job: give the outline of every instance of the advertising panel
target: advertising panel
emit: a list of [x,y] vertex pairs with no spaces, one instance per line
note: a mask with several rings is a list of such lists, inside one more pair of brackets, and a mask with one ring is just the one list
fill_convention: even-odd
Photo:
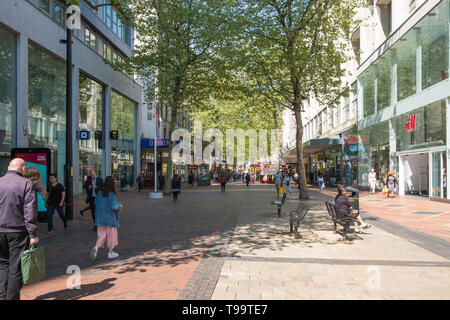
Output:
[[16,148],[11,151],[11,159],[20,158],[24,160],[26,164],[26,170],[25,177],[29,178],[33,182],[34,186],[37,191],[38,207],[38,212],[46,212],[45,202],[44,198],[46,193],[48,183],[48,179],[50,172],[51,161],[50,160],[50,149],[46,148]]

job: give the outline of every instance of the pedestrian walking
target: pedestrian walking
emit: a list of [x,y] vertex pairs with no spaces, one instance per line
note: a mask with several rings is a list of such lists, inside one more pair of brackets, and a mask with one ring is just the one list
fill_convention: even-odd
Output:
[[245,178],[246,184],[246,185],[248,188],[251,178],[249,173],[247,173]]
[[221,188],[221,192],[225,192],[225,188],[227,180],[225,176],[223,175],[222,174],[220,178]]
[[111,176],[107,176],[105,180],[102,190],[98,191],[95,200],[96,211],[95,222],[97,229],[97,238],[96,245],[91,249],[90,258],[95,261],[99,248],[104,248],[105,242],[108,249],[108,258],[111,259],[116,258],[120,255],[112,250],[118,245],[118,236],[119,218],[118,214],[121,210],[123,206],[118,202],[115,184],[115,179]]
[[296,185],[298,186],[298,179],[299,177],[297,172],[296,171],[293,177],[293,181],[294,180]]
[[30,244],[34,245],[38,243],[39,239],[37,236],[37,206],[36,193],[34,189],[32,181],[24,177],[26,166],[24,159],[15,158],[9,164],[7,174],[0,178],[0,300],[20,300],[20,291],[23,285],[23,278],[21,268],[21,252],[27,249]]
[[47,189],[47,195],[45,199],[45,205],[47,209],[48,234],[53,233],[53,219],[54,211],[56,210],[64,225],[64,230],[68,227],[66,218],[64,213],[65,189],[61,184],[57,182],[57,175],[53,173],[49,175],[49,185]]
[[318,186],[319,190],[323,191],[321,190],[325,189],[324,179],[322,173],[319,173],[318,178]]
[[177,200],[179,192],[180,194],[181,188],[181,180],[176,173],[174,175],[171,182],[171,191],[173,195],[173,202],[175,203]]
[[394,191],[395,189],[398,184],[397,180],[395,176],[395,172],[389,171],[388,174],[388,176],[386,180],[387,190],[387,198],[391,198],[390,197],[391,194],[393,197]]
[[376,176],[375,169],[373,166],[371,169],[371,173],[370,171],[369,175],[370,193],[375,194],[376,180],[377,182]]
[[276,192],[277,192],[277,198],[279,198],[279,188],[281,187],[282,183],[282,176],[279,170],[274,176]]
[[140,175],[139,173],[139,175],[136,180],[137,186],[138,186],[138,190],[140,193],[142,189],[143,191],[144,185],[144,180],[141,173]]
[[189,183],[193,188],[194,184],[194,180],[195,178],[193,172],[191,171],[188,177],[188,181]]
[[292,179],[289,174],[285,174],[284,181],[284,183],[286,187],[286,192],[289,193],[290,193],[290,184],[292,180]]
[[[87,204],[87,208],[86,206],[85,208],[80,210],[80,215],[83,216],[84,212],[90,210],[90,207],[88,194],[87,190],[85,190],[86,194],[86,198],[85,203]],[[83,179],[83,187],[84,185],[85,184],[87,180],[87,176],[84,176]]]
[[90,176],[87,179],[83,187],[86,191],[88,196],[87,202],[89,203],[90,207],[91,214],[94,225],[93,230],[95,231],[98,229],[95,225],[95,200],[98,192],[102,190],[103,186],[103,180],[99,175],[98,177],[96,173],[93,169]]

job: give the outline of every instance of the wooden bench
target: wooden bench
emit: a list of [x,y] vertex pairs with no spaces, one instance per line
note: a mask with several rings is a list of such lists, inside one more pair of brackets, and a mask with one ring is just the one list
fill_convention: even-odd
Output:
[[278,214],[279,218],[281,215],[281,209],[284,204],[286,200],[286,193],[284,193],[280,202],[280,200],[273,200],[271,203],[271,205],[276,205],[278,209]]
[[[327,210],[333,221],[334,225],[334,233],[338,233],[342,235],[343,236],[343,240],[347,240],[347,233],[352,233],[358,238],[362,240],[364,240],[363,239],[354,233],[354,229],[350,229],[351,225],[352,227],[355,221],[359,224],[360,224],[358,220],[347,216],[343,215],[334,204],[327,202],[325,202],[327,209]],[[343,226],[343,231],[338,231],[337,228],[337,224]]]
[[297,209],[293,211],[291,211],[289,215],[290,217],[290,233],[294,232],[296,240],[300,238],[300,234],[298,232],[298,228],[300,224],[304,219],[310,208],[305,204],[304,203],[300,203]]

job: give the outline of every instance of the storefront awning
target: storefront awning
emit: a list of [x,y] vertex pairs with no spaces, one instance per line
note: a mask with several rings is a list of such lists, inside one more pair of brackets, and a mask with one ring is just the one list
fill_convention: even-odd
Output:
[[[329,149],[337,147],[341,148],[342,140],[339,138],[324,138],[320,139],[312,139],[307,142],[303,144],[303,156],[306,157],[310,156],[314,154],[323,152]],[[286,164],[296,164],[297,160],[296,147],[283,156],[283,162]]]
[[303,154],[304,156],[308,156],[314,154],[323,152],[331,148],[338,147],[342,146],[342,139],[338,138],[324,138],[320,139],[312,139],[307,142],[303,145]]

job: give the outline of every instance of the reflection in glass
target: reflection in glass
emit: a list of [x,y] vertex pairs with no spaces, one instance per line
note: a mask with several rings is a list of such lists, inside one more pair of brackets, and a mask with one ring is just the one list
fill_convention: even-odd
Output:
[[392,53],[388,52],[381,56],[375,64],[376,75],[377,81],[377,111],[381,110],[391,105],[391,73],[392,63],[391,54]]
[[136,147],[135,134],[135,104],[130,100],[115,92],[111,92],[111,130],[118,130],[118,140],[111,140],[111,157],[112,173],[116,181],[120,183],[120,190],[128,190],[134,183],[134,151]]
[[434,152],[436,153],[432,153],[432,196],[435,197],[441,197],[442,188],[441,183],[441,173],[442,175],[441,168],[441,163],[442,153],[440,153]]
[[28,117],[28,123],[30,128],[29,143],[29,147],[43,147],[51,149],[52,171],[57,173],[59,182],[64,182],[65,149],[66,127],[66,65],[62,62],[40,49],[29,43],[28,90],[28,98],[29,102]]
[[82,185],[90,174],[91,169],[96,171],[99,176],[104,177],[103,162],[103,134],[102,130],[103,100],[102,96],[103,90],[101,85],[85,76],[84,74],[80,74],[79,79],[79,130],[88,130],[90,133],[90,140],[79,140],[79,165],[78,188],[78,192],[82,194]]
[[422,89],[425,89],[439,82],[448,78],[449,64],[449,51],[448,46],[449,42],[448,23],[449,16],[448,7],[448,1],[444,1],[428,14],[418,25],[421,31],[422,59]]
[[375,77],[374,66],[370,66],[362,75],[361,80],[363,99],[363,113],[364,117],[368,116],[374,113],[375,107],[375,101],[374,96],[375,90],[374,83]]
[[[15,140],[16,130],[16,54],[16,40],[15,35],[0,27],[0,151],[5,152],[9,152],[12,148]],[[0,156],[0,176],[2,176],[6,173],[9,161],[9,156]]]
[[417,43],[416,29],[412,29],[396,43],[393,47],[395,51],[397,62],[397,87],[398,101],[408,97],[416,93],[416,41]]

